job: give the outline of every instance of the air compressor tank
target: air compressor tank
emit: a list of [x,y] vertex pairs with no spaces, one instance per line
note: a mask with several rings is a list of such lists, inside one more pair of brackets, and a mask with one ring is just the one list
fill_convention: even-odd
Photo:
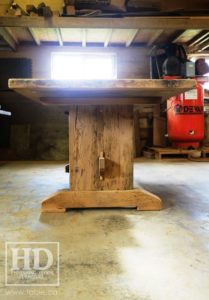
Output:
[[196,88],[171,98],[167,100],[167,120],[168,138],[172,143],[172,147],[179,148],[192,148],[196,149],[200,146],[200,142],[204,139],[204,93],[203,88],[201,84],[197,82],[196,84]]

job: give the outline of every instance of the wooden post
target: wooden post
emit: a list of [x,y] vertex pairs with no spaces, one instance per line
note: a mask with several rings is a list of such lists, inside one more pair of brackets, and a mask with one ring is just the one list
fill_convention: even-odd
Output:
[[[133,188],[133,106],[120,106],[74,106],[70,108],[69,123],[69,127],[70,145],[69,149],[70,155],[70,188],[75,191],[96,190],[127,190]],[[104,180],[100,180],[99,171],[99,154],[104,151],[105,159],[105,163]]]
[[[57,193],[44,201],[42,207],[42,212],[64,212],[66,208],[93,207],[135,207],[139,210],[157,210],[161,209],[161,200],[156,196],[141,189],[133,189],[133,165],[134,141],[133,105],[94,106],[80,105],[78,106],[71,106],[69,116],[69,132],[70,174],[70,190]],[[99,161],[102,152],[103,169],[101,177]]]
[[160,107],[160,103],[158,104],[156,104],[154,108],[153,123],[153,145],[156,146],[161,147],[165,147],[166,145],[166,138],[165,136],[167,132],[167,121],[165,117],[161,117],[160,112],[161,111]]
[[134,132],[135,148],[135,157],[137,157],[141,156],[141,149],[142,151],[141,142],[140,125],[139,118],[139,111],[137,108],[134,112]]

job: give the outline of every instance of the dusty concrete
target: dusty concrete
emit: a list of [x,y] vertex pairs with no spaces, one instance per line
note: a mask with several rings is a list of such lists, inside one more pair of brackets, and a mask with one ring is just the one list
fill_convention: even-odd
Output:
[[[209,164],[183,161],[161,163],[153,161],[145,161],[135,164],[135,186],[141,185],[164,198],[164,210],[157,212],[138,212],[132,209],[82,210],[71,211],[65,214],[50,214],[40,215],[40,204],[42,199],[57,190],[68,186],[68,177],[63,171],[65,163],[25,162],[1,163],[0,170],[1,240],[0,248],[1,272],[0,299],[59,299],[82,300],[99,299],[118,300],[122,299],[137,300],[209,300],[209,187],[208,180]],[[60,241],[61,263],[60,275],[61,283],[60,287],[4,287],[4,242],[9,241],[47,241]],[[35,293],[37,296],[28,296]]]

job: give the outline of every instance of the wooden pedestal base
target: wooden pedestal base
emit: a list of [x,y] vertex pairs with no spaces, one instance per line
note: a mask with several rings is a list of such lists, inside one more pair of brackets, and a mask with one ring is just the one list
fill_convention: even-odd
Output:
[[[80,105],[80,106],[70,106],[69,125],[69,143],[70,185],[71,189],[58,192],[47,199],[42,204],[42,212],[65,212],[67,208],[100,208],[123,207],[134,207],[138,210],[161,210],[161,200],[156,196],[142,189],[133,189],[133,155],[134,151],[133,142],[133,106],[129,105],[120,106],[116,105],[109,106],[105,105],[98,105],[92,106]],[[104,161],[101,165],[101,157]]]
[[138,210],[146,211],[153,210],[160,210],[162,207],[161,199],[157,196],[142,189],[134,189],[130,190],[120,190],[86,191],[76,191],[64,190],[57,193],[48,198],[42,202],[42,212],[65,212],[67,208],[100,208],[123,207],[132,207]]

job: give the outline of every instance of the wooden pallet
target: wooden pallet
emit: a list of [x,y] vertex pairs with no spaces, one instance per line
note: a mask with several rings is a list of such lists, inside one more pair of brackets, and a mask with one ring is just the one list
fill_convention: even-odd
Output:
[[154,151],[155,155],[155,159],[157,159],[159,160],[166,156],[166,158],[173,158],[175,155],[175,158],[180,157],[185,158],[183,157],[190,158],[191,154],[194,150],[190,150],[177,148],[165,148],[153,147],[149,147],[150,150]]

